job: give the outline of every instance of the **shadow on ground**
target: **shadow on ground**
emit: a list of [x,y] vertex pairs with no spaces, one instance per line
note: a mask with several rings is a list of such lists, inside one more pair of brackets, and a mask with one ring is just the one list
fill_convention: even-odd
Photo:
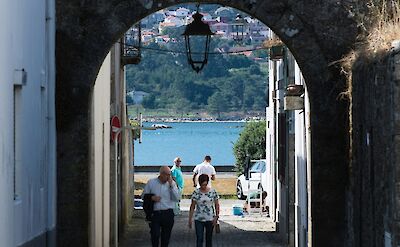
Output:
[[[213,246],[218,247],[226,246],[233,247],[237,246],[266,247],[280,247],[285,245],[280,244],[279,241],[278,234],[273,231],[269,231],[246,230],[240,229],[227,221],[224,220],[224,216],[221,216],[220,224],[221,232],[213,235]],[[135,210],[130,223],[122,237],[119,246],[122,247],[132,247],[130,246],[140,247],[151,246],[149,230],[148,224],[144,220],[144,214],[142,210]],[[189,229],[187,224],[188,216],[188,211],[183,211],[181,215],[175,217],[175,222],[169,246],[174,247],[181,247],[195,246],[195,242],[196,238],[194,229]],[[262,224],[261,222],[255,222],[255,224]],[[231,216],[227,216],[228,219]]]

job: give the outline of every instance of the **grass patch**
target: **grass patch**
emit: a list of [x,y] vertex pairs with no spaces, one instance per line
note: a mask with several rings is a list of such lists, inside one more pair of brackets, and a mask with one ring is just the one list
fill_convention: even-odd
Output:
[[[342,74],[346,77],[347,83],[347,89],[338,95],[338,100],[349,100],[349,135],[353,136],[353,81],[353,69],[365,67],[373,63],[380,63],[390,52],[393,41],[400,39],[400,1],[378,0],[357,0],[352,2],[348,7],[349,14],[357,21],[359,29],[362,30],[359,35],[358,40],[353,49],[341,59],[330,64],[331,65],[339,64]],[[353,159],[353,139],[350,138],[349,158]],[[352,172],[351,161],[349,171]]]
[[[217,177],[215,181],[212,181],[212,185],[223,199],[231,199],[235,196],[236,192],[236,179],[235,177],[229,178],[218,178],[218,174]],[[148,180],[148,177],[145,176],[135,175],[135,190],[134,194],[136,195],[140,195],[143,191],[144,187]],[[190,177],[186,176],[184,177],[185,183],[185,185],[183,193],[183,197],[185,198],[189,198],[192,193],[194,189],[192,180]]]

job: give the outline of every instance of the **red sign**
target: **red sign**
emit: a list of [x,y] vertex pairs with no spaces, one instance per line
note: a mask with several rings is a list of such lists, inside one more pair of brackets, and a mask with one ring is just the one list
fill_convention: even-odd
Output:
[[113,116],[111,120],[111,138],[114,143],[115,139],[115,138],[118,132],[118,141],[122,140],[121,139],[121,134],[120,132],[121,124],[119,119],[118,116]]

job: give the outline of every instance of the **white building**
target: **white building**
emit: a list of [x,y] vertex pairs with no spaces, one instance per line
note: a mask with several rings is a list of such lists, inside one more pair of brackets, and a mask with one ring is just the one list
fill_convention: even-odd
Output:
[[[93,247],[102,246],[106,247],[110,246],[114,246],[116,233],[119,229],[115,222],[119,222],[118,225],[124,227],[130,217],[128,210],[127,201],[131,198],[128,194],[129,188],[129,164],[131,163],[129,155],[129,148],[131,144],[128,137],[129,131],[124,131],[120,133],[122,141],[116,148],[110,137],[111,130],[110,119],[115,116],[119,118],[122,126],[127,126],[128,122],[125,110],[125,86],[123,69],[120,62],[120,47],[118,42],[112,48],[102,64],[93,88],[93,95],[91,103],[91,124],[90,133],[91,153],[89,183],[90,188],[89,225],[89,246]],[[115,168],[120,167],[119,189],[113,187],[116,175]],[[116,210],[116,200],[122,204],[122,209]],[[115,191],[118,191],[116,198]]]
[[185,25],[185,19],[180,18],[173,16],[168,16],[164,19],[164,23],[172,23],[174,27],[179,27]]
[[231,21],[236,17],[236,13],[233,8],[225,7],[219,7],[214,13],[214,15],[220,17],[221,20],[224,21]]
[[128,96],[132,98],[134,104],[141,104],[145,96],[149,95],[149,93],[142,91],[131,91],[127,93]]
[[[35,1],[5,0],[1,2],[0,15],[0,138],[0,247],[33,246],[56,246],[56,193],[57,189],[55,107],[55,0]],[[90,182],[89,231],[90,246],[110,246],[115,239],[116,228],[115,219],[121,219],[119,226],[125,226],[130,216],[130,184],[131,174],[129,170],[132,159],[130,149],[131,145],[130,131],[124,131],[122,140],[117,149],[110,143],[110,117],[117,115],[121,120],[122,127],[128,125],[125,110],[125,88],[119,55],[120,49],[117,44],[106,58],[100,70],[93,88],[91,118],[92,122],[90,130],[91,138]],[[117,198],[110,185],[116,173],[110,169],[110,164],[120,167],[120,178]],[[116,197],[122,206],[116,215]],[[113,150],[117,150],[117,165]]]
[[[275,56],[270,52],[269,71],[269,89],[268,106],[266,111],[267,119],[267,131],[266,156],[270,159],[269,161],[277,167],[277,172],[276,176],[277,180],[276,186],[277,196],[276,205],[272,204],[272,216],[275,221],[279,223],[279,233],[284,241],[290,246],[298,246],[303,247],[307,246],[309,235],[309,219],[310,191],[308,187],[311,179],[310,171],[311,166],[310,155],[310,110],[307,90],[304,79],[298,66],[293,56],[287,48],[284,48],[282,56]],[[303,93],[299,96],[290,97],[290,94],[286,88],[291,84],[299,85],[297,87],[305,89]]]
[[190,15],[191,11],[189,9],[182,7],[180,7],[175,10],[172,9],[165,11],[165,15],[167,16],[171,16],[178,17],[182,19],[188,17]]
[[174,15],[177,17],[181,17],[182,18],[186,17],[190,14],[190,10],[186,8],[181,7],[176,10]]
[[0,232],[1,246],[7,247],[20,246],[55,246],[56,212],[56,142],[54,98],[55,92],[55,0],[36,1],[4,0],[1,2],[0,15],[0,127]]
[[310,205],[310,192],[307,187],[307,181],[311,184],[311,137],[310,128],[311,130],[310,121],[310,107],[308,93],[303,76],[296,61],[295,66],[295,85],[303,85],[305,89],[303,98],[304,100],[304,108],[301,110],[294,110],[295,142],[295,154],[294,158],[295,166],[294,168],[295,172],[295,234],[294,233],[295,241],[295,246],[306,247],[308,242],[308,217],[310,213],[308,210],[308,205]]

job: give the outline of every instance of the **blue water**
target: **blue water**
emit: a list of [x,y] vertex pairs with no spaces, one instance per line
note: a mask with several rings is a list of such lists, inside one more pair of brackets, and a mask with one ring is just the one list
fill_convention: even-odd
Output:
[[[146,165],[172,165],[174,157],[180,156],[182,160],[182,165],[194,165],[202,162],[205,155],[211,155],[213,165],[233,165],[235,162],[233,151],[233,146],[245,124],[242,122],[188,122],[180,123],[160,123],[173,127],[169,129],[143,130],[143,137],[141,145],[135,140],[135,153],[134,162],[135,166]],[[155,123],[149,122],[143,125],[149,127]]]

